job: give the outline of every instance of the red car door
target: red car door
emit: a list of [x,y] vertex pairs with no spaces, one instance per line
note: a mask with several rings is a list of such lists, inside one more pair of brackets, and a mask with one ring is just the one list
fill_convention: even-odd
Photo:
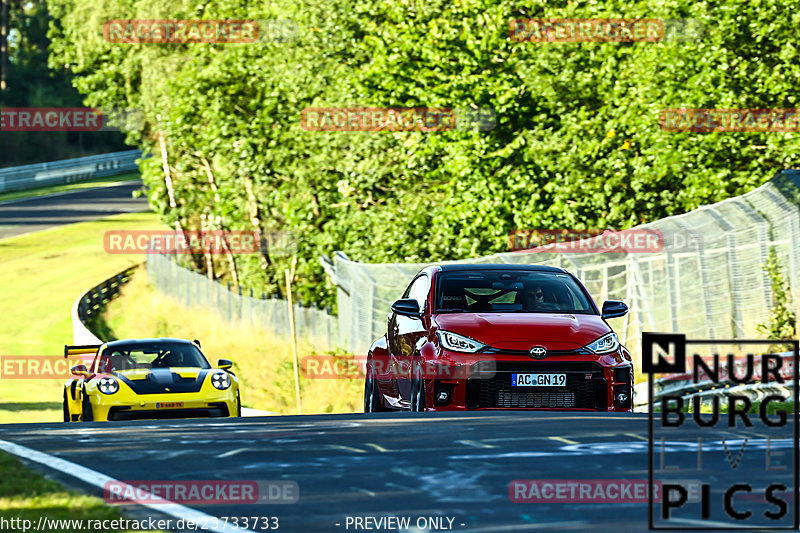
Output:
[[416,299],[423,314],[421,318],[405,316],[392,312],[389,318],[387,334],[387,343],[389,348],[392,371],[395,376],[400,396],[399,400],[403,407],[408,407],[410,403],[410,383],[414,351],[416,345],[419,339],[427,335],[430,319],[430,311],[427,304],[430,287],[430,278],[426,272],[416,277],[411,283],[402,297]]

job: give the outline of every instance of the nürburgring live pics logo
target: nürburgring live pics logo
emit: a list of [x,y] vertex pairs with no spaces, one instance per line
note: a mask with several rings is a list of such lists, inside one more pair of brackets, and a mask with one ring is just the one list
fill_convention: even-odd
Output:
[[[798,396],[798,340],[688,340],[681,334],[643,333],[643,368],[649,379],[649,529],[676,529],[713,530],[724,529],[795,530],[800,526],[798,500],[798,415],[796,407]],[[687,345],[698,345],[710,348],[711,356],[694,353],[687,357]],[[688,477],[702,479],[700,486],[690,488],[679,481]],[[658,398],[654,396],[656,374],[669,374],[658,383],[663,387]],[[770,353],[775,345],[788,347],[790,352]],[[654,501],[653,490],[659,484],[661,492],[660,501]],[[761,355],[753,355],[757,345],[768,347]],[[716,351],[721,346],[731,347],[725,357]]]

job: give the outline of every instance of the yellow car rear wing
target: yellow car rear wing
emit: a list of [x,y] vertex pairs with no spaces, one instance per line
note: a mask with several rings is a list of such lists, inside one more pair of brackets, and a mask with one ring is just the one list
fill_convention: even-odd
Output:
[[96,345],[64,345],[64,357],[68,358],[71,356],[86,354],[92,354],[96,353],[98,349],[103,345],[100,344]]

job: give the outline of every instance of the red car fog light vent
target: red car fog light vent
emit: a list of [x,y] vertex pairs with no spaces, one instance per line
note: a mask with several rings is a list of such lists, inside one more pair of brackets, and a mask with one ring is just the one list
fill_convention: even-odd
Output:
[[450,404],[452,400],[452,390],[456,383],[449,383],[437,381],[434,390],[434,404],[437,406],[445,406]]

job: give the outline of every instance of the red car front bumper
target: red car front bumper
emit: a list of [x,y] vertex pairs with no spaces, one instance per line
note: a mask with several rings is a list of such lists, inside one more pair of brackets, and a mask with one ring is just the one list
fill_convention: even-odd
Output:
[[[440,357],[423,361],[423,379],[425,383],[426,405],[429,410],[521,409],[574,410],[623,412],[632,411],[633,374],[631,362],[624,355],[630,355],[620,349],[619,353],[603,356],[572,355],[551,357],[543,360],[534,360],[529,357],[499,355],[443,353]],[[564,386],[512,386],[512,374],[565,374]]]

